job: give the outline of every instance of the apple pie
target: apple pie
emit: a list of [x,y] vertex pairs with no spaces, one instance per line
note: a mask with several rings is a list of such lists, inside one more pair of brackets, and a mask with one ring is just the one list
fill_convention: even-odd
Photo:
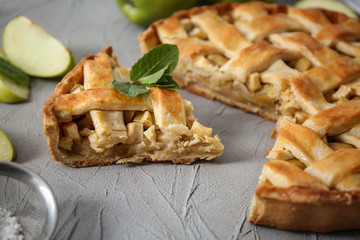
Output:
[[268,153],[269,162],[265,164],[253,199],[249,221],[253,223],[294,230],[306,230],[324,232],[349,229],[360,229],[360,47],[360,21],[340,13],[322,9],[301,9],[277,4],[271,5],[260,2],[238,3],[226,3],[200,7],[178,12],[169,18],[157,21],[139,36],[141,52],[145,53],[158,44],[166,43],[178,45],[180,53],[179,63],[173,74],[174,79],[185,89],[208,98],[218,100],[277,122],[273,136],[278,135],[274,146]]
[[229,105],[238,107],[246,111],[255,113],[267,119],[275,121],[281,117],[286,116],[301,124],[310,116],[321,110],[331,107],[334,103],[359,96],[360,54],[360,21],[349,17],[343,14],[321,9],[299,9],[283,5],[272,5],[260,2],[249,2],[240,4],[224,3],[211,6],[205,6],[175,13],[172,17],[155,22],[145,31],[139,35],[141,53],[145,53],[160,43],[168,43],[177,45],[180,52],[179,63],[172,75],[181,87],[208,98],[219,100]]
[[171,89],[152,87],[148,93],[134,97],[129,97],[110,86],[113,80],[121,82],[130,82],[129,70],[118,65],[116,56],[112,56],[112,48],[108,47],[95,56],[84,57],[78,65],[63,78],[43,107],[43,125],[50,151],[55,160],[73,167],[78,167],[119,163],[150,161],[158,162],[169,161],[176,163],[190,164],[199,159],[210,160],[222,154],[223,147],[218,136],[211,137],[212,129],[204,126],[198,122],[194,116],[192,103],[182,99],[178,91]]

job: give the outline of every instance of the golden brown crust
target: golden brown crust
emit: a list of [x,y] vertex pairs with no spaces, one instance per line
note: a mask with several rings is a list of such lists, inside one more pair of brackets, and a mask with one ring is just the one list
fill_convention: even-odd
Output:
[[306,75],[310,77],[322,93],[327,93],[333,89],[338,88],[342,84],[344,84],[352,80],[357,77],[360,73],[360,63],[359,59],[355,58],[355,59],[344,57],[340,57],[328,62],[318,67],[313,68],[305,72]]
[[304,125],[311,129],[315,131],[321,136],[326,134],[329,136],[337,135],[360,123],[360,101],[356,100],[352,100],[345,102],[341,103],[338,105],[320,112],[305,121]]
[[181,56],[190,58],[195,56],[199,54],[204,54],[206,55],[212,52],[216,49],[214,46],[210,45],[205,42],[200,40],[197,38],[187,38],[185,39],[180,39],[174,42],[178,47]]
[[271,226],[283,229],[300,230],[320,232],[328,232],[342,230],[351,230],[360,228],[360,216],[358,213],[360,209],[360,191],[340,191],[334,190],[330,191],[320,190],[312,190],[301,188],[280,188],[272,186],[258,186],[253,201],[253,207],[255,204],[257,209],[253,208],[249,220],[251,223]]
[[171,124],[186,124],[185,110],[182,98],[176,90],[166,89],[162,89],[157,87],[151,88],[151,99],[153,103],[154,107],[154,115],[160,115],[160,111],[164,112],[165,117],[161,118],[161,117],[155,118],[162,120],[158,120],[157,124],[160,128],[163,126],[167,126]]
[[[43,125],[50,152],[55,160],[72,167],[80,167],[132,162],[137,163],[144,161],[162,162],[169,161],[176,163],[190,164],[200,159],[209,160],[222,154],[223,148],[218,136],[212,137],[202,129],[207,129],[195,120],[190,102],[185,104],[178,91],[153,87],[149,93],[131,98],[121,93],[113,88],[109,88],[109,84],[114,78],[119,81],[128,79],[129,71],[120,67],[116,62],[116,58],[112,57],[112,47],[107,47],[96,56],[90,56],[83,58],[77,66],[64,77],[48,100],[44,103],[43,112]],[[110,116],[121,117],[115,119]]]
[[142,95],[132,98],[120,93],[116,89],[110,88],[92,88],[78,93],[63,95],[58,96],[54,101],[55,107],[55,114],[59,121],[59,122],[63,122],[71,120],[71,116],[75,115],[79,115],[83,114],[92,110],[140,110],[138,111],[152,110],[152,106],[150,102],[145,98],[147,97]]

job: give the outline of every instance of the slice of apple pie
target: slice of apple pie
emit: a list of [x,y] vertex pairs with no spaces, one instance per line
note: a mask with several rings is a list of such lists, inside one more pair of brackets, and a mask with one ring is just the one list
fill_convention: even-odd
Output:
[[331,108],[321,111],[308,119],[301,125],[285,120],[282,124],[274,146],[268,154],[269,162],[264,165],[252,204],[249,221],[253,223],[267,225],[285,229],[300,230],[307,230],[323,232],[351,229],[360,229],[360,112],[360,100],[352,100],[343,102]]
[[144,32],[139,35],[141,51],[145,53],[157,45],[163,43],[175,44],[179,47],[180,55],[179,63],[173,74],[174,79],[185,89],[206,97],[219,100],[225,103],[259,115],[267,119],[276,120],[283,115],[301,124],[309,117],[321,110],[331,107],[336,102],[359,97],[360,58],[360,20],[347,17],[343,14],[321,9],[299,9],[288,6],[258,2],[250,2],[241,4],[227,3],[200,7],[178,12],[166,19],[155,22]]
[[119,163],[150,161],[158,162],[167,161],[189,164],[199,159],[210,160],[222,154],[223,147],[218,136],[211,137],[212,129],[204,126],[197,121],[193,114],[193,107],[191,102],[182,99],[178,91],[170,89],[151,87],[148,93],[134,97],[129,97],[121,93],[117,89],[110,87],[113,80],[120,82],[130,82],[129,75],[129,70],[118,65],[116,57],[112,55],[112,48],[108,47],[100,52],[97,56],[90,56],[83,58],[79,64],[63,78],[43,107],[43,127],[51,153],[54,159],[72,167],[78,167]]

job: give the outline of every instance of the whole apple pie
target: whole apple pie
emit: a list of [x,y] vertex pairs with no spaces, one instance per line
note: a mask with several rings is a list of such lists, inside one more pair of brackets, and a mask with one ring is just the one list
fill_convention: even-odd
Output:
[[199,159],[211,160],[223,153],[223,147],[218,136],[211,137],[212,129],[204,126],[197,121],[193,114],[193,107],[191,102],[182,99],[177,90],[155,87],[151,87],[148,93],[132,97],[123,94],[110,85],[112,81],[123,82],[130,82],[129,70],[118,65],[116,57],[112,55],[112,47],[107,47],[96,56],[84,57],[78,65],[63,78],[43,107],[43,122],[44,130],[51,153],[54,159],[72,167],[78,167],[119,163],[150,161],[159,162],[168,161],[189,164]]
[[218,100],[277,122],[273,137],[279,132],[275,145],[268,153],[269,162],[265,164],[253,201],[249,222],[294,230],[329,231],[349,229],[360,229],[360,56],[360,21],[340,13],[322,9],[300,9],[278,4],[270,5],[259,1],[240,4],[228,3],[200,7],[178,12],[168,18],[155,22],[144,32],[139,35],[141,51],[145,53],[159,44],[166,43],[178,45],[180,53],[179,63],[172,75],[181,87],[205,97]]

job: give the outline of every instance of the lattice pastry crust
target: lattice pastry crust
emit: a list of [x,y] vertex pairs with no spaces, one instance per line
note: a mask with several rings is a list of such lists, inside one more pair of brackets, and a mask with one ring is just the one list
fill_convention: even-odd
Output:
[[51,153],[54,159],[72,167],[77,167],[118,163],[150,161],[158,162],[167,161],[189,164],[199,159],[210,160],[222,154],[223,147],[218,136],[211,137],[212,129],[204,126],[195,119],[191,102],[182,99],[178,91],[154,87],[146,94],[131,98],[110,87],[111,80],[122,81],[129,81],[129,70],[118,65],[116,57],[112,56],[112,48],[108,47],[95,56],[84,57],[78,65],[63,78],[43,107],[43,127]]
[[269,162],[264,165],[252,204],[249,221],[253,223],[268,225],[280,228],[296,230],[307,230],[323,232],[350,229],[360,229],[360,112],[360,100],[352,100],[343,102],[331,108],[322,111],[309,118],[301,125],[285,120],[282,124],[274,146],[267,156]]
[[154,23],[144,32],[139,35],[140,45],[143,54],[160,43],[176,44],[180,51],[180,60],[173,76],[183,88],[206,97],[219,100],[225,103],[259,115],[269,120],[278,120],[273,136],[279,132],[275,145],[268,154],[269,162],[265,164],[253,199],[249,222],[286,229],[318,231],[322,232],[360,228],[360,100],[360,21],[335,12],[321,9],[299,9],[282,5],[269,5],[258,1],[240,4],[228,3],[196,8],[176,13],[171,17]]
[[182,87],[197,94],[229,104],[257,114],[267,119],[276,120],[283,115],[301,124],[309,117],[322,110],[331,107],[336,102],[356,98],[360,95],[360,59],[353,57],[360,57],[360,20],[349,18],[342,14],[320,9],[298,9],[282,5],[270,5],[259,2],[252,2],[241,4],[221,4],[196,8],[176,13],[171,17],[154,23],[144,32],[139,35],[140,45],[143,54],[160,43],[176,44],[181,52],[178,66],[172,74]]

